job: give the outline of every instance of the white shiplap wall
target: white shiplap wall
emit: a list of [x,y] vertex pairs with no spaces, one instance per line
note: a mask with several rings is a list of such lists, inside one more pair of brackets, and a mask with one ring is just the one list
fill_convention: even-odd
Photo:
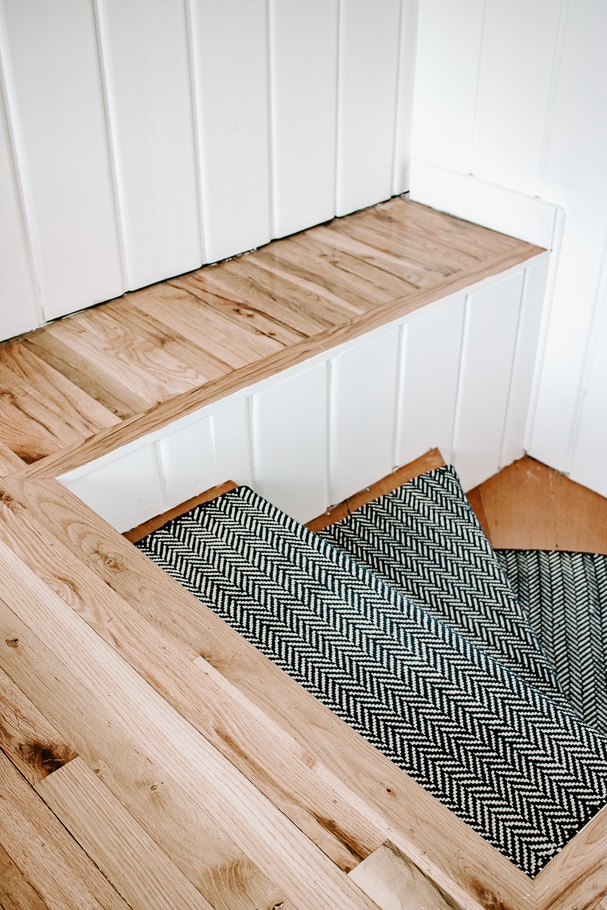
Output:
[[8,337],[85,306],[235,254],[407,190],[417,0],[224,0],[128,0],[0,0],[0,339]]
[[300,520],[307,520],[436,445],[456,467],[467,490],[523,454],[528,409],[549,257],[542,253],[529,262],[473,286],[224,399],[62,477],[63,483],[120,531],[126,530],[229,478],[249,485]]
[[[607,167],[607,59],[603,41],[607,30],[607,4],[581,0],[420,0],[412,148],[412,193],[415,198],[526,238],[552,243],[560,250],[557,269],[550,278],[551,304],[541,335],[542,368],[535,396],[534,418],[528,447],[532,455],[607,496],[607,474],[601,469],[607,456],[607,386],[604,367],[607,362]],[[552,208],[539,205],[544,199],[561,209],[551,228]]]

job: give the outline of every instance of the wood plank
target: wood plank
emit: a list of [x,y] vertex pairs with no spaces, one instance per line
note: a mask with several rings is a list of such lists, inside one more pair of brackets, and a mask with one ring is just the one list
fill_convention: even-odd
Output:
[[303,337],[315,336],[329,326],[341,324],[347,316],[342,304],[337,305],[331,297],[325,302],[317,287],[313,288],[301,283],[297,271],[288,267],[279,272],[271,268],[259,267],[269,263],[273,264],[272,245],[264,249],[218,266],[203,277],[205,285],[249,304],[291,327]]
[[58,733],[0,667],[0,748],[20,772],[33,786],[75,758],[76,754],[72,748],[63,741]]
[[568,910],[572,907],[576,907],[580,910],[588,910],[593,907],[597,900],[607,898],[607,807],[604,807],[564,848],[535,878],[534,885],[537,904],[537,910]]
[[[215,670],[292,737],[321,764],[339,773],[350,792],[352,786],[365,807],[365,813],[387,832],[386,837],[463,906],[478,909],[479,895],[520,908],[530,907],[530,880],[370,745],[209,611],[201,610],[199,604],[165,574],[71,495],[58,482],[28,481],[19,483],[10,479],[10,491],[33,508],[42,523],[63,540],[121,596],[142,611],[168,636],[176,636],[204,657]],[[342,826],[347,831],[348,819]]]
[[[281,301],[268,300],[269,307],[257,306],[249,296],[244,294],[236,294],[232,287],[228,293],[221,286],[220,277],[227,266],[221,264],[214,269],[202,269],[174,281],[175,285],[189,289],[205,308],[213,309],[235,323],[244,327],[248,332],[252,331],[276,339],[286,346],[295,343],[307,337],[307,333],[292,327],[292,313],[288,307],[281,306]],[[252,261],[244,257],[243,262]]]
[[12,343],[0,349],[0,362],[31,388],[41,400],[52,404],[53,408],[84,437],[102,428],[112,426],[118,422],[116,415],[83,391],[60,372],[42,360],[25,345],[21,343]]
[[75,348],[86,357],[94,371],[101,376],[112,374],[124,386],[132,388],[148,407],[204,383],[204,379],[194,371],[179,363],[162,349],[155,347],[151,339],[146,337],[144,326],[140,332],[127,331],[110,315],[99,307],[85,314],[77,313],[47,327],[46,331],[63,341],[69,348]]
[[[354,804],[355,800],[335,795],[342,784],[327,768],[311,770],[308,755],[299,749],[296,742],[260,712],[201,659],[193,648],[168,641],[124,600],[115,593],[56,540],[50,540],[24,508],[14,501],[8,509],[5,503],[0,506],[0,538],[109,644],[145,679],[303,831],[342,869],[348,870],[376,847],[385,837]],[[333,826],[327,820],[333,818],[341,821]],[[204,609],[196,601],[196,610]],[[19,544],[27,539],[27,547]]]
[[283,346],[278,340],[260,332],[253,326],[238,324],[221,312],[202,306],[204,295],[192,282],[185,284],[178,278],[151,289],[145,289],[129,295],[129,303],[145,314],[151,316],[189,338],[195,344],[227,365],[225,372],[242,367],[281,350]]
[[75,348],[71,348],[42,328],[24,338],[22,344],[30,350],[41,360],[55,369],[90,397],[98,402],[123,421],[145,410],[146,403],[134,394],[132,390],[124,388],[110,375],[97,375],[92,372],[90,363]]
[[423,872],[388,842],[382,845],[348,874],[377,905],[382,910],[418,910],[422,907],[426,910],[461,910],[460,906],[435,885]]
[[396,470],[379,481],[345,500],[306,524],[310,530],[317,532],[346,517],[354,511],[377,498],[396,489],[419,475],[444,465],[444,461],[438,449],[433,449],[414,461]]
[[[191,799],[187,789],[178,783],[171,771],[146,754],[145,745],[132,736],[127,722],[121,722],[115,711],[89,688],[83,685],[67,666],[56,660],[12,613],[9,617],[21,654],[8,662],[12,673],[62,729],[68,739],[75,743],[83,758],[131,815],[145,828],[167,855],[173,857],[181,870],[214,906],[246,910],[271,898],[284,899],[284,895],[225,834],[219,824],[200,806]],[[48,671],[54,674],[49,687]]]
[[155,319],[148,313],[142,314],[140,310],[131,304],[130,294],[118,300],[104,304],[104,310],[111,315],[129,332],[136,334],[144,327],[146,338],[152,340],[154,345],[162,349],[207,381],[223,375],[230,370],[229,366],[196,345],[189,339]]
[[82,760],[78,758],[37,785],[36,790],[58,818],[108,880],[133,910],[174,910],[212,910],[211,906],[164,852],[154,842]]
[[4,910],[47,910],[47,905],[38,894],[25,875],[12,860],[0,844],[0,907]]
[[22,470],[25,468],[25,462],[12,452],[5,444],[0,441],[0,477],[5,477]]
[[[39,901],[51,910],[127,910],[127,905],[33,789],[25,781],[5,756],[0,751],[0,842],[13,865],[21,870]],[[27,910],[35,910],[35,903]],[[17,878],[18,885],[24,884]]]
[[[100,700],[113,717],[113,724],[128,730],[148,760],[159,765],[162,775],[174,776],[194,804],[205,808],[213,817],[222,819],[223,828],[259,867],[283,888],[297,906],[319,908],[333,901],[338,906],[371,910],[373,906],[363,893],[253,786],[145,682],[62,601],[35,576],[4,544],[0,544],[0,565],[10,589],[9,604],[0,600],[0,641],[18,638],[18,648],[4,648],[12,675],[20,673],[19,685],[33,686],[37,675],[39,686],[45,676],[46,692],[39,690],[34,703],[44,698],[45,710],[58,710],[57,699],[51,697],[48,668],[59,662],[50,685],[70,674],[77,689],[74,698]],[[308,873],[310,869],[316,870],[312,878]]]

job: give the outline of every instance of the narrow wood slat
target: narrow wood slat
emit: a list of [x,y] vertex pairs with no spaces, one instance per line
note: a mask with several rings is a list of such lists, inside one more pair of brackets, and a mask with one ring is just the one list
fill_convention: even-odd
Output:
[[343,244],[331,242],[331,230],[318,238],[314,229],[288,239],[279,254],[289,260],[298,270],[302,267],[315,268],[318,278],[334,289],[343,287],[342,293],[344,297],[367,302],[367,310],[370,304],[381,305],[415,291],[417,288],[389,270],[377,267],[370,259],[354,255],[343,249]]
[[32,389],[42,401],[47,403],[83,438],[103,428],[115,425],[118,421],[117,416],[40,358],[23,343],[13,343],[2,348],[0,352],[0,362]]
[[[11,475],[24,469],[26,463],[11,451],[4,443],[0,441],[0,477],[6,477]],[[2,435],[0,431],[0,437]]]
[[186,288],[197,298],[205,309],[209,308],[219,313],[237,325],[244,327],[247,332],[253,331],[277,340],[284,345],[294,344],[307,337],[307,333],[292,327],[291,310],[280,305],[282,301],[276,301],[277,306],[271,306],[275,301],[269,300],[270,308],[255,306],[253,301],[244,295],[237,295],[223,291],[218,280],[226,266],[221,264],[213,269],[201,269],[174,281],[174,286]]
[[[0,538],[109,644],[238,768],[263,793],[341,868],[347,870],[381,843],[385,836],[349,799],[336,795],[336,789],[342,786],[327,768],[311,770],[309,755],[298,748],[296,742],[202,661],[193,649],[167,640],[138,613],[69,552],[58,540],[48,540],[22,507],[13,502],[9,509],[5,503],[0,506]],[[27,547],[20,545],[20,540],[27,540]],[[332,818],[343,820],[333,824]]]
[[60,373],[90,397],[99,403],[121,420],[127,420],[145,409],[146,403],[135,395],[131,389],[126,389],[118,383],[112,375],[94,373],[89,362],[74,348],[69,347],[62,341],[42,328],[23,339],[22,344],[30,350],[41,360]]
[[[4,544],[0,544],[0,565],[10,589],[8,604],[0,602],[1,614],[0,639],[25,637],[25,646],[9,650],[10,674],[19,672],[18,664],[23,657],[27,662],[27,678],[36,677],[38,666],[61,661],[61,672],[75,676],[79,697],[95,695],[116,717],[116,722],[130,731],[149,760],[158,763],[164,774],[173,775],[194,802],[221,820],[225,830],[263,871],[284,888],[291,899],[301,907],[320,908],[332,902],[339,906],[372,910],[372,904],[347,878],[344,874],[289,822],[227,761],[52,592],[42,584]],[[34,652],[46,654],[45,660],[33,658]],[[24,671],[23,664],[19,684],[23,685]],[[308,874],[310,869],[316,870],[313,879]]]
[[[30,481],[19,483],[12,479],[4,483],[35,510],[42,523],[63,540],[114,589],[133,605],[137,604],[166,635],[176,635],[204,657],[219,673],[325,766],[337,770],[350,791],[353,786],[371,817],[381,819],[388,838],[426,873],[465,906],[477,907],[479,892],[506,900],[519,908],[531,907],[529,879],[323,706],[252,647],[210,611],[196,609],[197,602],[166,575],[56,482]],[[341,827],[348,831],[347,819]]]
[[155,319],[148,313],[142,314],[141,310],[134,306],[128,296],[105,304],[104,309],[129,332],[135,335],[144,325],[146,336],[156,347],[161,348],[181,363],[190,369],[205,382],[221,376],[230,371],[230,367],[206,351],[192,343],[191,339],[187,338]]
[[75,758],[76,754],[61,738],[58,733],[0,667],[0,748],[20,772],[33,786]]
[[353,233],[346,233],[340,230],[340,223],[336,222],[330,225],[322,225],[314,228],[314,235],[318,241],[322,241],[380,269],[398,277],[412,292],[444,278],[446,273],[444,269],[434,268],[429,265],[422,267],[413,255],[405,256],[398,256],[391,252],[381,248],[381,244],[372,246],[356,238]]
[[387,493],[391,492],[415,477],[444,465],[445,463],[439,450],[435,448],[414,461],[396,470],[389,475],[362,491],[350,497],[343,502],[329,509],[321,515],[306,524],[311,531],[317,532],[344,518],[361,507]]
[[25,875],[12,860],[0,844],[0,907],[4,910],[47,910],[47,906],[35,890]]
[[270,247],[238,260],[229,262],[204,276],[205,282],[250,303],[289,325],[305,337],[314,337],[328,327],[343,324],[353,315],[362,312],[361,308],[348,305],[348,299],[326,291],[317,281],[310,281],[301,269],[292,267],[289,261],[285,262]]
[[460,905],[447,896],[416,866],[389,843],[382,845],[348,874],[377,905],[380,910],[455,910],[461,910]]
[[75,760],[37,785],[36,790],[99,869],[133,910],[212,910],[211,906],[172,861],[154,842],[81,759]]
[[563,849],[536,877],[534,881],[537,910],[569,910],[573,907],[591,908],[597,900],[607,898],[607,807],[604,807]]
[[146,289],[129,295],[129,303],[144,314],[149,313],[155,319],[189,338],[196,345],[227,365],[226,372],[248,365],[283,349],[283,344],[275,338],[256,331],[253,326],[240,325],[216,310],[202,306],[199,290],[176,279],[152,289]]
[[203,377],[178,362],[161,348],[155,346],[152,340],[146,336],[144,322],[140,333],[124,329],[116,319],[99,307],[90,312],[74,314],[47,327],[47,331],[63,341],[70,347],[74,347],[87,358],[93,370],[101,375],[113,374],[123,386],[134,388],[138,396],[150,406],[204,383]]
[[[127,905],[35,792],[4,755],[0,754],[0,841],[13,864],[21,870],[39,900],[51,910],[127,910]],[[34,910],[35,904],[27,910]]]

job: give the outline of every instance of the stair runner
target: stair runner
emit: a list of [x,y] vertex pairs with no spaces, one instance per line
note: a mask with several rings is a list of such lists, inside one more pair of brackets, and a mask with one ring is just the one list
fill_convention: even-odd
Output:
[[[137,545],[165,570],[527,873],[533,877],[607,802],[607,738],[585,723],[566,701],[553,669],[465,500],[453,469],[440,469],[401,487],[430,485],[433,502],[441,490],[447,491],[439,506],[420,505],[424,542],[416,548],[420,559],[406,559],[418,594],[402,593],[393,577],[388,584],[378,569],[348,555],[327,539],[350,522],[353,515],[317,536],[247,487],[240,487],[173,520]],[[393,541],[382,550],[390,565],[400,563],[401,543]]]
[[551,551],[496,550],[496,554],[508,577],[519,602],[527,614],[531,626],[541,641],[546,654],[554,668],[568,700],[587,723],[607,734],[607,556],[598,554]]

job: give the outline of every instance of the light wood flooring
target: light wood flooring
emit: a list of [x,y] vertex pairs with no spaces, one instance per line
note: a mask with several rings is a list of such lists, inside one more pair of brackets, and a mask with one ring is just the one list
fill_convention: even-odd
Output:
[[[533,882],[177,585],[60,484],[56,475],[255,379],[534,254],[534,248],[397,200],[224,264],[180,278],[58,322],[0,349],[0,807],[0,906],[6,910],[81,910],[85,908],[214,908],[218,910],[318,910],[322,908],[464,910],[591,910],[607,897],[607,826],[602,812]],[[500,490],[495,484],[476,493],[492,532],[503,527],[494,509]],[[429,453],[412,468],[417,472],[440,462],[439,453]]]

